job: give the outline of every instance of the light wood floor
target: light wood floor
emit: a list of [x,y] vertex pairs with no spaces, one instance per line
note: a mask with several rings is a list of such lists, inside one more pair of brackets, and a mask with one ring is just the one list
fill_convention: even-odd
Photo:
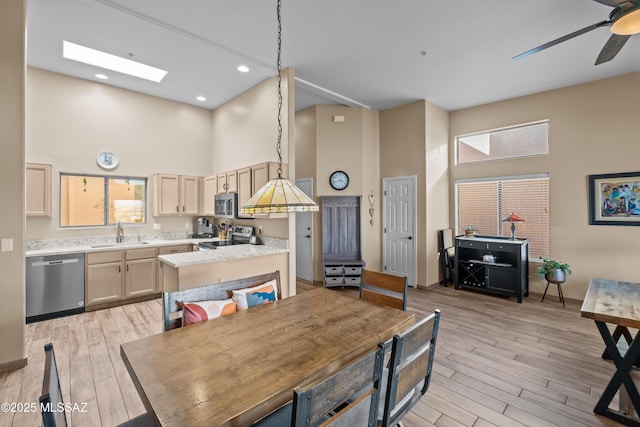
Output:
[[[603,347],[594,322],[580,317],[578,303],[569,301],[565,310],[556,299],[548,297],[543,305],[535,294],[519,305],[513,300],[467,291],[456,291],[450,287],[433,286],[427,290],[410,290],[409,310],[423,316],[438,308],[442,311],[432,382],[428,393],[404,420],[406,427],[451,426],[611,426],[619,424],[593,415],[592,409],[614,371],[613,363],[600,358]],[[162,332],[160,299],[27,325],[26,342],[29,364],[21,370],[0,374],[0,402],[36,402],[41,391],[45,343],[53,342],[59,367],[65,402],[87,403],[86,412],[73,412],[70,417],[73,426],[110,427],[144,412],[144,408],[120,358],[119,344]],[[41,426],[39,413],[0,413],[0,426]],[[313,285],[300,283],[299,293]],[[357,295],[353,288],[337,291]]]

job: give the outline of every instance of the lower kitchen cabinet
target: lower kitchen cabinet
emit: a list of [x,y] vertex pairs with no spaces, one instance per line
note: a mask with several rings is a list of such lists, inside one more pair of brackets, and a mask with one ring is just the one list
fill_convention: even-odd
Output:
[[[159,292],[158,273],[157,248],[145,248],[98,252],[86,254],[85,306],[90,309],[91,307],[98,308],[106,304],[115,305],[119,302],[126,302],[126,300],[155,294]],[[177,245],[178,248],[191,248],[191,245]]]
[[125,261],[125,284],[124,297],[127,298],[150,294],[158,292],[157,279],[157,252],[156,248],[144,248],[138,249],[126,250]]
[[123,250],[92,253],[88,253],[86,259],[87,260],[85,294],[85,306],[107,303],[121,300],[123,296]]
[[[180,253],[191,252],[193,251],[193,244],[183,244],[181,245],[165,246],[158,248],[158,255],[163,255]],[[158,292],[163,292],[168,290],[165,289],[164,276],[164,271],[165,266],[163,262],[158,262],[157,272],[158,276],[158,281],[157,279],[158,287]],[[176,289],[172,289],[175,291]]]

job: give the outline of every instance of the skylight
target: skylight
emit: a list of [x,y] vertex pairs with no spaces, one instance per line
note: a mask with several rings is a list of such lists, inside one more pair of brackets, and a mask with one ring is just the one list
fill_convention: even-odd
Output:
[[72,60],[107,69],[125,74],[159,83],[165,76],[168,72],[151,66],[86,47],[69,42],[63,40],[63,57]]

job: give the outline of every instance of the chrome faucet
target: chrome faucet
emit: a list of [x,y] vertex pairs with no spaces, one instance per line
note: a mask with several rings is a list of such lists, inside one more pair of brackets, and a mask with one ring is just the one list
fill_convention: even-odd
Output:
[[124,239],[124,231],[122,225],[120,221],[118,221],[117,224],[117,231],[116,242],[118,243],[122,243]]

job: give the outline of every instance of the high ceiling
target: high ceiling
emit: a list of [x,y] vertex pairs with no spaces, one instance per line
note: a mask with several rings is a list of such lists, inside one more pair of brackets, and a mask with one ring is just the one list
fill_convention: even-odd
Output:
[[[412,0],[282,0],[282,66],[296,68],[296,110],[318,103],[341,103],[347,105],[361,105],[381,110],[425,99],[449,111],[640,70],[640,35],[633,36],[615,59],[594,67],[595,59],[610,35],[609,28],[600,28],[521,60],[511,61],[513,56],[548,41],[607,18],[611,8],[591,0],[468,0],[446,1]],[[107,84],[211,109],[216,107],[276,73],[276,0],[28,0],[28,65],[97,82],[94,74],[102,72],[110,77]],[[150,82],[61,58],[63,40],[126,57],[167,70],[168,74],[160,84]],[[243,74],[235,69],[242,63],[252,70]],[[196,101],[198,94],[207,97],[207,102]]]

